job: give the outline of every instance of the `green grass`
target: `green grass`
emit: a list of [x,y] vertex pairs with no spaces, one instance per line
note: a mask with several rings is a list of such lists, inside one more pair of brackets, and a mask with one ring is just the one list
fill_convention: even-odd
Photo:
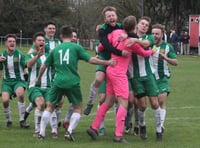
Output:
[[[177,67],[171,67],[172,75],[170,80],[171,92],[167,100],[167,116],[165,126],[164,141],[161,143],[155,141],[155,122],[152,111],[149,104],[146,114],[146,119],[148,138],[146,141],[142,141],[139,137],[136,137],[131,134],[129,135],[125,135],[125,137],[131,144],[125,145],[111,142],[113,135],[115,126],[113,109],[107,114],[105,123],[106,127],[106,135],[99,138],[99,140],[95,142],[90,139],[85,132],[92,122],[95,114],[96,108],[93,109],[91,115],[87,116],[83,115],[79,124],[74,134],[76,141],[73,143],[64,140],[64,130],[62,127],[60,130],[58,139],[51,139],[49,125],[46,132],[46,139],[43,141],[39,141],[32,136],[34,130],[33,111],[28,119],[28,123],[31,125],[30,129],[22,129],[19,127],[18,116],[17,103],[15,99],[10,102],[12,108],[13,126],[10,130],[5,127],[5,118],[2,110],[0,113],[0,148],[23,148],[21,147],[29,148],[59,148],[64,147],[81,148],[85,147],[100,148],[108,148],[113,147],[120,148],[124,147],[131,148],[145,148],[143,147],[152,148],[194,148],[199,147],[200,143],[199,137],[200,129],[199,127],[200,123],[199,97],[200,93],[200,57],[194,56],[178,56],[179,64]],[[90,83],[93,81],[95,73],[95,66],[81,61],[79,64],[79,71],[81,78],[81,87],[84,100],[82,105],[85,107],[89,90]],[[64,117],[69,103],[66,100],[62,110],[62,120]],[[89,51],[90,55],[95,53]],[[28,103],[28,99],[26,99],[27,105]],[[27,51],[27,48],[22,51]]]

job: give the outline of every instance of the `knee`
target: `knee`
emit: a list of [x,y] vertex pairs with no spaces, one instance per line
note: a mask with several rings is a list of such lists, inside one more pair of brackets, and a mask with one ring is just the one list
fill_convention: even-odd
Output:
[[140,106],[139,109],[142,113],[143,112],[146,110],[146,105],[142,106]]
[[44,111],[45,107],[45,103],[43,102],[41,102],[37,104],[37,108],[41,111]]
[[158,102],[153,102],[151,105],[152,109],[156,109],[160,107],[159,106]]
[[24,92],[17,92],[16,95],[18,99],[20,102],[24,102]]
[[139,102],[137,106],[138,106],[139,110],[143,112],[146,110],[147,104],[144,102]]

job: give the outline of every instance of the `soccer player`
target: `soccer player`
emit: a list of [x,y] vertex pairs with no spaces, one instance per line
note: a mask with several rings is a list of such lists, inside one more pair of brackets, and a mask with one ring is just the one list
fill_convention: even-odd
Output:
[[[131,131],[133,125],[132,120],[133,114],[134,116],[135,121],[134,123],[133,134],[136,136],[140,135],[139,134],[139,129],[138,114],[137,99],[135,98],[133,89],[132,82],[133,77],[128,74],[129,90],[129,99],[127,112],[125,120],[125,127],[126,127],[124,131],[125,134],[129,134]],[[131,65],[133,64],[129,65],[129,67],[133,66]]]
[[[61,43],[61,41],[59,39],[55,38],[56,28],[56,24],[53,22],[48,22],[44,25],[45,39],[45,53],[50,53],[55,47]],[[34,45],[32,45],[32,46],[28,53],[32,53],[35,49]]]
[[4,52],[1,54],[0,61],[0,65],[1,77],[2,75],[2,70],[4,70],[4,72],[2,84],[2,102],[4,110],[4,114],[6,118],[7,121],[6,126],[9,127],[13,126],[12,125],[11,110],[9,103],[10,98],[11,99],[13,95],[17,95],[16,96],[18,100],[18,107],[19,113],[20,127],[24,128],[28,128],[29,127],[24,120],[25,106],[24,94],[26,86],[25,79],[24,79],[25,59],[24,55],[19,51],[21,50],[16,49],[16,40],[17,38],[15,34],[7,34],[5,37],[5,44],[6,48]]
[[[35,81],[39,73],[39,71],[41,64],[43,64],[48,55],[48,54],[44,52],[45,44],[44,34],[41,32],[37,32],[39,33],[35,33],[33,37],[33,44],[35,47],[35,51],[27,55],[26,60],[26,62],[29,74],[28,77],[28,90],[29,98],[30,102],[36,106],[35,113],[34,112],[35,130],[34,135],[36,136],[39,134],[40,126],[41,119],[43,111],[44,111],[47,97],[47,93],[49,89],[51,86],[51,68],[46,69],[41,79],[41,83],[37,84],[36,85]],[[50,122],[55,124],[53,125],[52,126],[52,138],[57,138],[57,122],[52,122]],[[56,116],[55,112],[54,111],[54,116]],[[50,119],[54,119],[53,117]]]
[[[45,53],[50,53],[55,47],[61,43],[61,41],[59,39],[55,38],[56,29],[56,25],[55,23],[50,21],[51,22],[47,22],[44,26],[45,38]],[[34,104],[30,103],[28,107],[26,109],[24,119],[26,120],[28,117],[32,109],[35,107]],[[64,101],[64,97],[59,105],[61,105],[56,109],[57,119],[58,121],[56,122],[59,122],[59,117],[61,112],[60,109]],[[35,46],[34,43],[28,53],[30,53],[35,52],[36,48],[35,50]],[[54,73],[52,73],[52,78],[54,75]]]
[[170,72],[168,64],[174,65],[174,66],[178,65],[178,62],[176,53],[172,45],[164,41],[163,42],[164,29],[163,25],[159,24],[154,24],[152,27],[152,34],[154,37],[154,44],[155,44],[157,49],[156,53],[153,54],[153,65],[155,69],[155,74],[156,80],[159,90],[158,99],[161,110],[161,122],[162,132],[164,132],[164,123],[166,115],[166,99],[170,92],[169,81],[168,79],[170,78],[171,72]]
[[[158,96],[158,88],[156,82],[154,73],[155,71],[152,64],[152,59],[149,57],[143,57],[139,55],[133,53],[132,57],[133,63],[133,73],[134,75],[133,80],[134,92],[138,102],[138,109],[139,107],[138,113],[139,117],[140,135],[142,139],[146,139],[147,137],[146,129],[145,116],[145,111],[147,106],[146,97],[147,96],[148,96],[151,106],[154,112],[154,116],[156,121],[156,138],[158,141],[162,141],[161,125],[160,118],[160,109],[157,96]],[[149,28],[149,27],[151,20],[148,16],[144,16],[139,19],[137,26],[137,34],[139,38],[139,39],[135,38],[131,38],[127,43],[127,46],[131,46],[134,42],[138,43],[144,47],[148,49],[153,46],[154,42],[154,38],[152,35],[148,35],[146,34]]]
[[77,35],[77,31],[76,33],[75,29],[73,29],[71,42],[77,43],[77,38],[78,40]]
[[[63,121],[63,128],[65,128],[66,132],[69,126],[69,123],[71,116],[73,113],[73,106],[71,102],[68,108],[68,110],[65,117]],[[77,32],[73,29],[72,33],[72,37],[71,42],[77,43]]]
[[82,106],[82,97],[80,87],[80,77],[77,72],[78,64],[78,60],[84,60],[92,64],[115,65],[116,61],[111,59],[110,61],[101,60],[95,57],[91,57],[85,50],[83,47],[72,42],[71,41],[72,35],[72,31],[71,27],[67,26],[63,26],[60,30],[60,35],[63,43],[58,46],[51,52],[46,60],[44,65],[40,69],[39,75],[37,81],[35,81],[39,83],[44,72],[47,67],[53,65],[56,67],[56,74],[54,79],[53,86],[49,92],[49,97],[47,103],[47,107],[42,116],[40,130],[39,139],[43,140],[45,136],[45,132],[46,126],[49,121],[51,114],[55,108],[55,105],[60,102],[61,96],[66,95],[68,98],[69,102],[73,104],[74,111],[70,119],[70,123],[67,132],[66,130],[65,138],[72,142],[76,139],[72,136],[72,132],[76,127],[80,121]]
[[[119,106],[116,113],[116,125],[115,134],[113,140],[115,142],[127,143],[127,142],[123,137],[124,123],[128,105],[129,88],[128,87],[128,78],[126,74],[128,69],[128,66],[131,60],[131,56],[127,57],[117,56],[111,53],[111,57],[117,61],[117,64],[114,66],[108,66],[106,70],[106,82],[107,80],[106,89],[106,98],[105,102],[101,105],[91,126],[87,131],[88,135],[94,140],[96,140],[98,135],[97,131],[106,113],[113,105],[115,101],[116,97],[118,102]],[[112,45],[122,50],[128,50],[129,52],[133,52],[141,55],[146,57],[151,55],[155,52],[152,50],[144,50],[140,45],[136,43],[134,44],[130,47],[126,47],[125,44],[128,39],[121,41],[118,40],[121,34],[125,34],[133,32],[135,28],[136,23],[136,19],[135,16],[127,16],[123,21],[123,26],[124,30],[114,30],[108,37],[109,40]],[[102,44],[100,44],[99,49],[103,48],[102,47]]]
[[[122,50],[122,51],[113,47],[109,42],[107,38],[107,35],[116,29],[122,29],[122,25],[119,23],[117,23],[117,19],[118,19],[117,15],[117,11],[116,8],[109,6],[108,6],[104,8],[102,12],[104,19],[105,22],[101,27],[98,32],[100,41],[104,47],[106,49],[103,51],[98,53],[99,58],[102,59],[110,59],[110,54],[113,53],[120,56],[126,56],[131,55],[130,53],[124,50]],[[106,66],[99,65],[96,67],[96,71],[95,80],[92,82],[89,93],[89,100],[84,112],[85,115],[89,115],[93,106],[96,96],[98,92],[98,89],[103,81],[105,77]]]

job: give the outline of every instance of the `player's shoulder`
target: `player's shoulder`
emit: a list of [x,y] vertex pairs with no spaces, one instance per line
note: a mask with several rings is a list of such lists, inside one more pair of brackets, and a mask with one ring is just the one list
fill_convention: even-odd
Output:
[[54,41],[57,42],[61,42],[58,38],[54,38]]
[[122,24],[120,23],[116,23],[117,28],[122,29]]
[[100,29],[102,30],[106,30],[108,28],[108,24],[105,23],[101,25]]
[[152,39],[153,38],[154,40],[154,36],[151,34],[145,34],[143,37],[143,39]]
[[161,44],[162,47],[165,48],[170,48],[170,49],[174,47],[169,43],[165,41],[164,40]]
[[76,48],[80,49],[78,48],[83,48],[82,45],[76,43],[70,42],[62,42],[62,43],[54,48],[54,50],[56,49],[65,48],[63,49],[67,48],[72,49],[78,49]]
[[[109,26],[107,23],[105,23],[101,25],[100,29],[105,30],[110,27]],[[122,24],[120,23],[116,23],[116,27],[114,28],[121,29],[122,29]]]
[[24,55],[24,54],[20,49],[16,48],[15,51],[15,53],[22,55]]

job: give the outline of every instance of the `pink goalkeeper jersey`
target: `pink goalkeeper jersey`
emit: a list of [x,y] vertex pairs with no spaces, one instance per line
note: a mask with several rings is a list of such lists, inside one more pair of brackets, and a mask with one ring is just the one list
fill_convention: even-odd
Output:
[[[151,50],[145,50],[137,43],[134,44],[130,47],[125,46],[125,44],[128,40],[128,38],[120,42],[118,40],[121,34],[126,34],[126,32],[124,30],[118,29],[116,30],[115,30],[110,34],[109,34],[108,38],[111,44],[115,47],[120,50],[126,50],[130,52],[133,52],[142,56],[145,57],[149,56],[153,54],[153,51]],[[107,71],[114,73],[113,74],[119,75],[123,74],[122,75],[126,74],[128,67],[128,65],[131,59],[131,56],[126,57],[120,56],[114,55],[116,54],[111,54],[111,58],[115,59],[117,62],[118,63],[114,66],[109,66],[107,67]],[[102,50],[103,50],[102,44],[100,44],[98,49],[101,51]]]
[[[132,56],[125,57],[121,56],[116,56],[118,55],[111,54],[111,58],[116,60],[117,62],[118,63],[114,66],[108,66],[106,70],[107,85],[106,86],[106,92],[108,95],[113,94],[114,94],[118,97],[121,97],[125,99],[128,99],[129,90],[128,87],[128,79],[126,74],[128,67],[130,61]],[[136,53],[144,57],[149,56],[153,54],[153,51],[151,50],[144,50],[140,45],[136,43],[134,44],[130,47],[126,47],[125,44],[128,39],[126,39],[120,42],[118,40],[121,34],[125,34],[127,33],[123,30],[115,30],[110,34],[109,34],[108,38],[111,44],[118,49],[123,50],[125,50]],[[100,43],[99,48],[99,49],[103,49],[102,45]]]

